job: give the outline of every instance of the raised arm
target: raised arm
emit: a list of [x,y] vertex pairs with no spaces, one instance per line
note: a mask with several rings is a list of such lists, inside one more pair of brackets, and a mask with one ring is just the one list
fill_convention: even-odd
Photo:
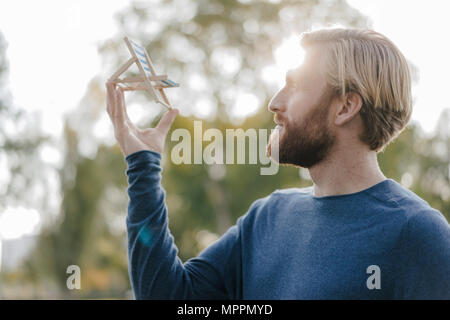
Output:
[[130,278],[136,299],[241,299],[241,235],[239,229],[239,222],[228,230],[222,237],[194,258],[183,264],[177,255],[178,251],[168,226],[167,208],[165,202],[165,191],[161,185],[161,175],[162,169],[160,164],[165,138],[178,111],[174,109],[166,113],[156,127],[143,130],[139,129],[132,124],[126,113],[123,91],[115,88],[113,84],[107,84],[107,109],[113,123],[115,135],[127,162],[128,190],[129,200],[127,222],[129,266]]
[[129,184],[128,193],[130,198],[127,221],[129,262],[131,279],[136,298],[143,299],[233,299],[240,298],[241,256],[241,244],[239,231],[237,226],[231,227],[224,236],[202,252],[199,256],[190,260],[183,264],[177,255],[178,251],[168,227],[167,208],[165,204],[165,192],[160,183],[161,179],[160,154],[148,151],[142,151],[130,155],[126,158],[128,165],[127,173]]

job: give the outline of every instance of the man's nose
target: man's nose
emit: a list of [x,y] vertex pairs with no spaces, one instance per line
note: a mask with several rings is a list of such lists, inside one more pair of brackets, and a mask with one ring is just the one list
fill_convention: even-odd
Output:
[[269,111],[273,112],[274,113],[279,112],[283,112],[285,109],[285,105],[282,98],[280,94],[280,92],[278,92],[271,100],[269,103],[268,107]]

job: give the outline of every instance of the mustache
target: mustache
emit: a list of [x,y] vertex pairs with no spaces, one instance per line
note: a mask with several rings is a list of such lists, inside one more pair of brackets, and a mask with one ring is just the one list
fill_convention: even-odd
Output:
[[283,117],[278,114],[275,114],[274,117],[274,122],[278,124],[283,124],[283,125],[287,123],[288,122],[286,118]]

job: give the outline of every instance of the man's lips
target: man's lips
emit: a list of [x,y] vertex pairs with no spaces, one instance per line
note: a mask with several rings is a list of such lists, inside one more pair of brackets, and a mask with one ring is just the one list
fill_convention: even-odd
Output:
[[284,130],[284,125],[281,123],[276,123],[276,125],[275,129],[279,131]]
[[284,125],[282,120],[281,122],[281,120],[276,114],[274,117],[274,122],[278,125],[276,126],[283,127]]

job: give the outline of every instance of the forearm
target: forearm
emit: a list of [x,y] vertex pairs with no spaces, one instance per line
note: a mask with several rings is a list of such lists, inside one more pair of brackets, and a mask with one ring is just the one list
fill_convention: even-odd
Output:
[[137,299],[146,298],[176,298],[175,294],[181,294],[176,289],[176,279],[182,282],[184,269],[181,262],[177,256],[177,250],[174,244],[168,228],[167,213],[167,208],[165,204],[165,193],[160,183],[161,177],[160,154],[148,151],[142,151],[127,156],[128,167],[127,171],[129,187],[128,194],[130,199],[128,207],[127,225],[128,239],[128,250],[131,282]]
[[128,207],[127,226],[130,276],[134,292],[137,299],[210,299],[219,298],[223,299],[227,297],[224,291],[223,275],[216,263],[224,265],[223,261],[217,261],[216,254],[226,256],[227,247],[233,245],[235,232],[229,234],[234,237],[210,251],[212,255],[202,255],[183,264],[177,255],[178,251],[168,227],[167,208],[165,204],[165,192],[161,185],[161,177],[160,154],[148,151],[140,151],[126,157],[128,165],[127,173],[129,186],[128,193],[130,199]]

